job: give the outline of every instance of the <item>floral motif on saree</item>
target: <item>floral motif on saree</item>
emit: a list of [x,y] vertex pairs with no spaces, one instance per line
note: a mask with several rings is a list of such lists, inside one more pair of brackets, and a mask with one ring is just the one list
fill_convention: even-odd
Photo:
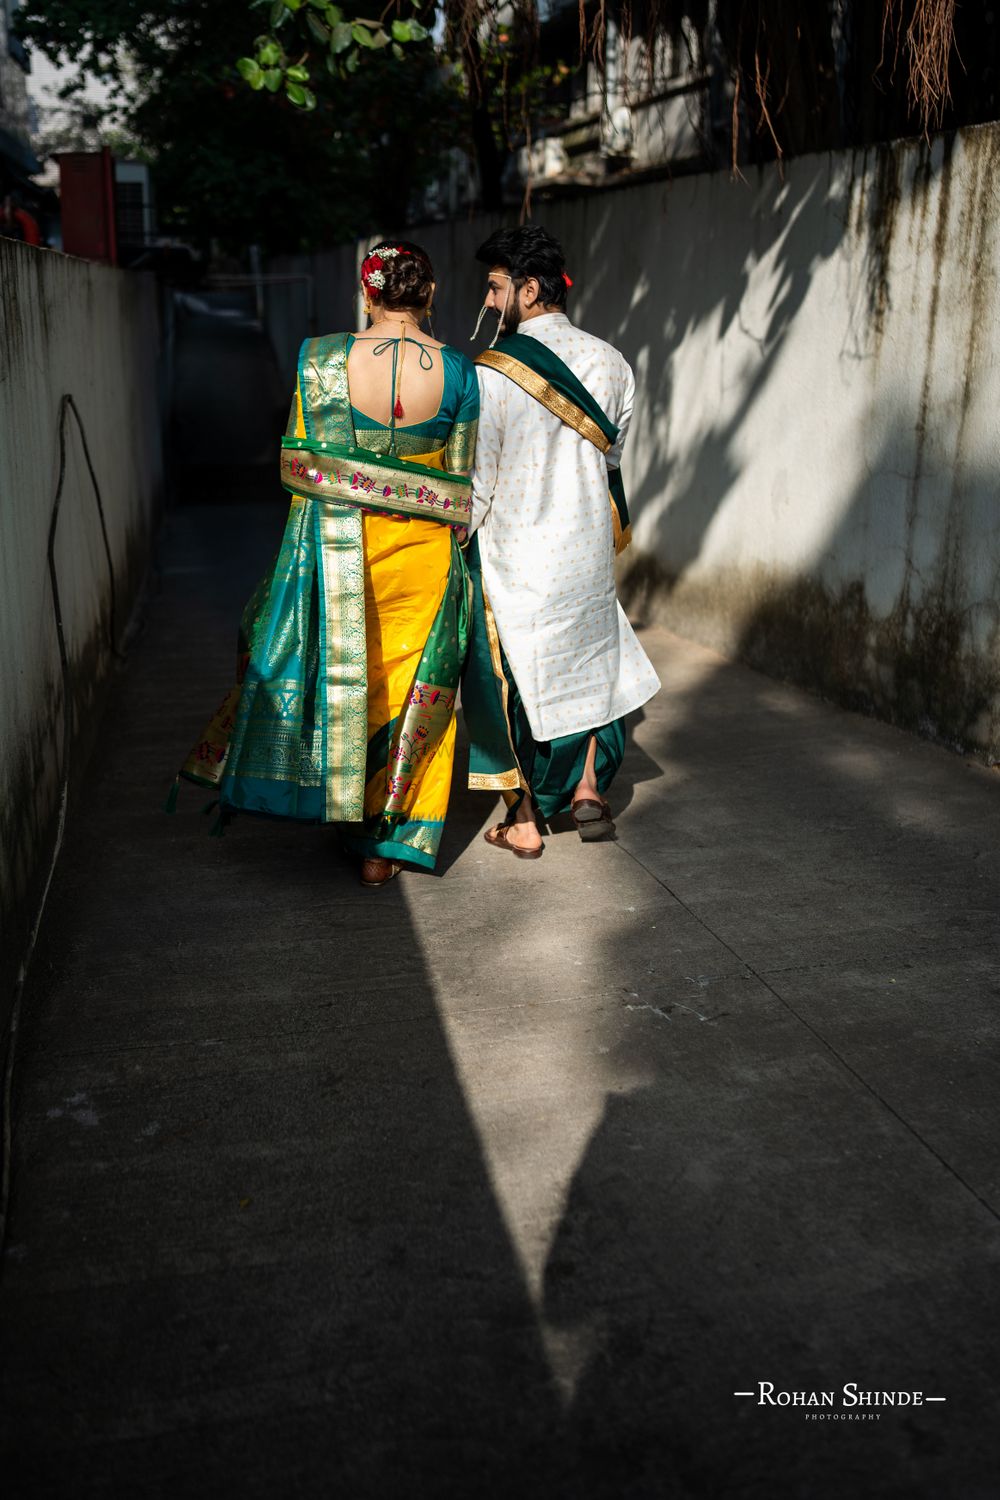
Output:
[[449,467],[473,451],[479,392],[470,362],[447,348],[441,410],[433,421],[395,431],[367,426],[359,446],[347,383],[348,334],[305,341],[300,352],[298,379],[282,453],[282,481],[293,497],[277,562],[244,612],[238,650],[238,681],[183,767],[187,778],[218,787],[224,808],[345,825],[345,838],[360,851],[433,866],[446,813],[453,758],[455,697],[468,637],[468,579],[455,532],[467,519],[470,480]]

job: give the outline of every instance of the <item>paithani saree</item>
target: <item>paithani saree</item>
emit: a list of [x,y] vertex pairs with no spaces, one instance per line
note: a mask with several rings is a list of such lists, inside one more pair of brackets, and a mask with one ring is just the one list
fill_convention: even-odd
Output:
[[442,401],[436,417],[419,425],[384,427],[351,408],[346,363],[353,336],[342,334],[307,340],[300,351],[297,385],[281,456],[281,481],[292,497],[277,561],[251,597],[240,624],[236,683],[180,773],[192,781],[217,788],[223,813],[246,812],[340,825],[345,843],[360,856],[380,856],[431,869],[436,860],[449,800],[455,746],[455,702],[468,639],[470,600],[468,575],[459,543],[469,518],[478,396],[474,371],[468,359],[445,345]]

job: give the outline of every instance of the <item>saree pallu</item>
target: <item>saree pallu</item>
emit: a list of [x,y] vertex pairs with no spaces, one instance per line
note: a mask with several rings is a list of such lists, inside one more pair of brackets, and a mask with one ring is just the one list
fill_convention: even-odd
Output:
[[[293,493],[283,539],[274,567],[252,596],[241,622],[236,685],[185,763],[182,776],[218,789],[222,809],[343,825],[344,841],[360,855],[378,855],[430,868],[434,865],[448,806],[455,744],[455,701],[470,628],[468,578],[455,534],[469,482],[443,471],[441,453],[423,454],[409,462],[308,436],[301,405],[283,451],[283,480],[307,492]],[[341,501],[353,483],[365,506]]]

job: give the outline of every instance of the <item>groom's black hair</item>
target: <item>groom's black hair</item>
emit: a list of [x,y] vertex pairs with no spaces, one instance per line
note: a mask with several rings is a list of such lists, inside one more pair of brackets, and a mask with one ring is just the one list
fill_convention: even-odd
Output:
[[565,261],[561,245],[540,225],[532,223],[518,227],[496,230],[476,251],[476,259],[489,267],[504,267],[518,285],[530,276],[538,279],[540,291],[540,301],[547,306],[565,307],[567,298],[567,284],[564,278]]

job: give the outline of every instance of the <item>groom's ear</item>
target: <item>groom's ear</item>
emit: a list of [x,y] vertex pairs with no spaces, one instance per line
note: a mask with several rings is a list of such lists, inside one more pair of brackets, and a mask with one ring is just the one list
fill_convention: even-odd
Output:
[[524,291],[526,305],[530,307],[538,302],[540,294],[540,283],[536,277],[530,276],[526,278],[521,291]]

